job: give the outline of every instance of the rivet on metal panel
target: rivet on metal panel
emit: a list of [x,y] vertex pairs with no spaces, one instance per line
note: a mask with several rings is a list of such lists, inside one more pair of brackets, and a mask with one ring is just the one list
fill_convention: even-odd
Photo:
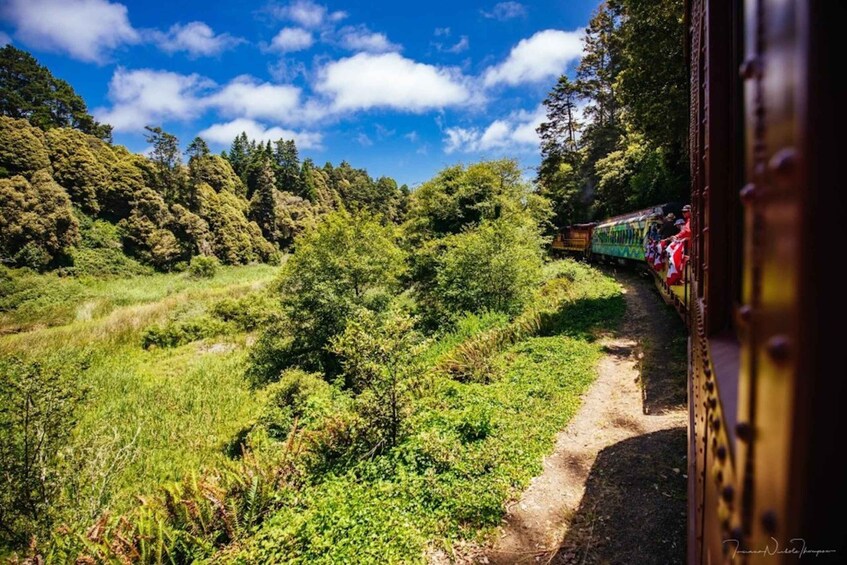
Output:
[[705,384],[705,389],[710,393],[713,391],[714,387],[714,383],[710,381]]
[[790,350],[789,343],[789,339],[783,335],[775,335],[767,343],[767,352],[774,361],[779,362],[785,361],[788,358]]
[[717,448],[716,452],[716,456],[718,460],[723,461],[726,459],[727,455],[727,450],[725,446],[722,445]]
[[713,397],[709,399],[709,406],[713,409],[715,409],[717,405],[717,399]]
[[779,175],[785,175],[791,172],[795,163],[795,152],[793,148],[789,147],[780,150],[772,156],[768,164],[770,170]]
[[740,198],[742,202],[747,205],[751,204],[755,200],[757,193],[757,189],[754,183],[748,183],[743,187],[739,193]]
[[739,69],[740,76],[745,79],[751,79],[761,75],[761,60],[757,57],[750,57],[742,63]]
[[[738,542],[741,543],[744,537],[744,533],[741,526],[737,526],[732,528],[730,532],[731,537]],[[725,547],[728,547],[729,544],[724,544]]]
[[768,510],[762,514],[761,519],[761,523],[764,530],[769,534],[775,534],[777,527],[777,517],[776,512],[772,510]]
[[743,422],[739,422],[736,426],[736,432],[738,439],[742,441],[747,442],[751,441],[753,433],[753,431],[749,423]]

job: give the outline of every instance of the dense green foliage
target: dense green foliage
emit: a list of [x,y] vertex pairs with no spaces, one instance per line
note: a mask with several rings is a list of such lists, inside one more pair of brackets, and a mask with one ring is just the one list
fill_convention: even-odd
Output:
[[[301,164],[294,140],[261,143],[240,133],[227,154],[213,156],[204,140],[196,137],[186,148],[186,166],[178,138],[156,126],[147,126],[148,158],[102,141],[110,138],[110,127],[97,123],[87,114],[83,101],[67,84],[55,78],[30,55],[11,46],[0,49],[0,175],[4,205],[0,215],[0,225],[9,227],[0,244],[0,263],[41,269],[61,267],[71,274],[92,270],[91,254],[76,248],[76,223],[70,216],[70,207],[77,209],[76,219],[105,221],[118,225],[122,250],[131,258],[161,271],[182,270],[195,255],[216,256],[223,264],[241,264],[259,261],[275,263],[300,233],[314,226],[320,216],[337,208],[374,212],[386,221],[401,222],[409,190],[388,178],[374,179],[343,161],[337,169],[329,163],[319,169],[308,159]],[[45,185],[44,195],[35,187]],[[45,217],[37,221],[36,212]]]
[[685,38],[682,3],[677,0],[646,2],[638,0],[607,0],[598,7],[586,30],[585,53],[578,67],[575,82],[563,75],[545,100],[547,119],[538,129],[542,142],[542,161],[538,176],[541,192],[553,201],[556,226],[609,216],[660,203],[685,199],[688,182],[688,168],[685,152],[687,125],[687,72],[683,49]]
[[[148,263],[171,253],[187,262],[185,274],[144,274],[140,263],[107,260],[105,271],[131,275],[124,280],[0,270],[0,328],[20,333],[0,337],[0,352],[34,360],[86,359],[85,381],[90,387],[66,439],[69,449],[48,465],[58,489],[38,521],[19,521],[21,537],[2,539],[5,550],[22,550],[32,533],[44,532],[30,550],[50,562],[132,560],[148,563],[206,560],[249,562],[411,562],[422,561],[426,549],[486,535],[500,520],[506,503],[525,486],[591,380],[600,350],[593,334],[616,319],[622,307],[619,286],[583,265],[544,266],[542,230],[550,207],[523,182],[514,161],[496,161],[445,169],[410,199],[402,227],[366,206],[343,206],[343,196],[294,237],[293,251],[266,289],[251,281],[266,282],[273,268],[215,266],[222,249],[236,262],[252,253],[270,222],[265,196],[280,193],[272,158],[265,155],[249,202],[239,191],[253,181],[239,178],[226,159],[202,169],[203,159],[213,160],[195,140],[185,186],[197,189],[170,203],[149,178],[162,172],[145,166],[125,183],[142,194],[118,223],[69,207],[79,226],[78,251],[107,259],[131,238]],[[186,254],[181,246],[187,236],[215,254]],[[175,239],[149,246],[148,230],[165,230]],[[311,181],[329,179],[326,170],[305,168]],[[252,215],[258,240],[242,236]],[[312,184],[318,191],[335,191],[327,182]],[[192,166],[207,180],[194,184]],[[81,266],[64,266],[63,275]]]
[[40,65],[30,54],[11,45],[0,48],[0,115],[15,118],[25,118],[33,125],[42,129],[48,129],[56,127],[73,128],[101,139],[109,140],[111,136],[111,126],[99,123],[89,114],[85,103],[67,82],[54,77],[47,68]]
[[74,216],[69,197],[52,179],[45,169],[32,174],[31,182],[19,175],[8,179],[0,179],[0,260],[16,265],[41,269],[66,255],[79,238],[77,221]]
[[278,285],[284,317],[265,331],[254,353],[254,378],[260,382],[275,380],[282,369],[295,365],[310,369],[320,369],[333,373],[338,371],[337,356],[326,348],[333,338],[343,332],[348,318],[359,308],[379,311],[385,308],[405,268],[403,253],[397,244],[397,229],[391,225],[382,225],[377,218],[365,212],[354,214],[340,210],[324,217],[320,224],[296,239],[296,252],[286,263]]
[[57,508],[56,501],[63,486],[58,472],[60,452],[70,437],[76,422],[78,408],[83,394],[73,375],[80,367],[62,366],[45,367],[39,363],[28,363],[14,357],[0,360],[0,459],[0,527],[0,540],[8,544],[24,545],[32,535],[47,535]]
[[469,230],[445,239],[446,250],[438,260],[436,279],[431,303],[436,303],[443,312],[481,312],[487,310],[515,314],[521,311],[531,297],[541,279],[542,255],[542,244],[537,225],[530,221],[500,218],[495,220],[485,220],[475,229]]

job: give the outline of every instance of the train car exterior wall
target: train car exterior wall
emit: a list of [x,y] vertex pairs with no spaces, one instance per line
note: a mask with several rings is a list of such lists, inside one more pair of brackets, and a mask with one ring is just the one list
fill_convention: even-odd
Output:
[[687,5],[691,87],[690,144],[692,187],[691,297],[688,302],[689,338],[689,563],[789,563],[813,550],[816,562],[845,561],[845,464],[832,453],[840,451],[844,417],[843,325],[847,315],[841,284],[831,271],[833,247],[844,238],[845,204],[838,167],[844,127],[841,101],[838,40],[847,15],[844,2],[785,0],[688,0]]

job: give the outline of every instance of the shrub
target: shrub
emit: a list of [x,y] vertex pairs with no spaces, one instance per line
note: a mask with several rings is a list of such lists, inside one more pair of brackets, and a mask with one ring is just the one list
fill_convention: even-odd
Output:
[[402,431],[401,426],[408,408],[410,387],[422,369],[416,364],[416,355],[419,351],[420,337],[413,329],[413,320],[408,316],[395,312],[388,312],[383,319],[368,310],[361,309],[349,322],[345,331],[331,341],[331,348],[340,358],[346,380],[358,394],[356,401],[357,411],[376,433],[374,449],[390,448],[396,445]]
[[39,269],[43,268],[50,262],[64,255],[79,240],[78,223],[73,213],[67,193],[54,182],[46,170],[35,172],[30,183],[20,175],[9,179],[0,179],[0,261],[21,266],[28,266]]
[[12,358],[0,360],[0,452],[0,466],[3,470],[0,480],[0,548],[19,548],[28,543],[31,536],[47,533],[53,514],[52,504],[62,487],[58,471],[59,452],[68,441],[75,426],[78,408],[84,395],[72,375],[78,367],[67,370]]
[[66,128],[54,128],[47,132],[45,136],[49,150],[54,179],[67,190],[72,200],[86,211],[95,213],[99,212],[98,196],[106,191],[110,178],[110,174],[105,165],[98,160],[89,143],[89,136],[77,130]]
[[253,352],[253,365],[250,374],[258,382],[275,380],[283,369],[298,364],[309,370],[320,369],[332,374],[339,370],[336,354],[326,349],[331,340],[343,331],[351,314],[360,307],[375,311],[384,309],[395,289],[404,270],[403,254],[396,242],[396,232],[394,226],[384,226],[374,217],[368,214],[353,215],[343,210],[327,215],[317,227],[299,237],[296,242],[296,251],[284,265],[278,286],[284,316],[266,330]]
[[202,339],[227,333],[232,327],[222,321],[207,317],[201,317],[191,320],[170,322],[163,325],[155,325],[148,329],[142,337],[142,345],[146,350],[155,346],[165,348],[176,347]]
[[535,223],[528,218],[520,216],[489,221],[483,221],[478,228],[447,238],[447,249],[438,262],[435,288],[431,291],[436,293],[435,302],[440,304],[444,315],[460,312],[479,312],[487,310],[512,314],[518,313],[528,301],[542,279],[542,241]]
[[22,175],[28,178],[37,171],[50,168],[50,161],[44,138],[44,133],[40,130],[33,127],[24,119],[14,119],[4,116],[0,116],[0,177],[5,176]]
[[271,298],[269,294],[262,292],[256,292],[238,299],[224,299],[211,306],[211,314],[224,322],[233,322],[241,331],[252,331],[268,324],[279,308],[278,303]]
[[197,278],[214,278],[219,267],[219,261],[214,257],[199,255],[192,258],[189,264],[188,271],[191,276]]

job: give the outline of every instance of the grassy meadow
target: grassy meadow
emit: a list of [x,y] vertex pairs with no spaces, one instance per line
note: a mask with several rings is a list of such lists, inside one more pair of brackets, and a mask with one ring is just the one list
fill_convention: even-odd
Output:
[[[48,562],[61,563],[85,553],[97,561],[120,562],[120,555],[133,555],[128,561],[250,563],[424,562],[428,552],[468,540],[482,541],[498,526],[507,502],[515,498],[540,471],[542,458],[552,448],[554,437],[578,409],[581,395],[593,380],[601,351],[595,337],[614,326],[624,309],[619,285],[592,268],[568,260],[546,264],[545,280],[531,305],[515,318],[496,313],[466,314],[448,331],[429,338],[417,356],[426,371],[414,385],[404,439],[390,450],[340,459],[316,454],[336,449],[352,400],[326,383],[298,384],[297,419],[278,442],[255,430],[272,416],[279,388],[251,386],[245,376],[254,335],[248,318],[273,311],[277,266],[222,267],[213,278],[200,279],[184,274],[156,274],[124,279],[69,279],[20,271],[7,271],[6,287],[29,287],[13,295],[16,306],[0,313],[0,354],[73,370],[84,399],[67,446],[60,451],[61,500],[54,507],[63,531],[44,554]],[[191,504],[192,495],[206,504],[219,498],[221,510],[181,511],[172,505]],[[195,537],[189,542],[166,530],[175,524]],[[139,539],[132,549],[115,550],[117,539]],[[134,527],[128,530],[113,520],[122,515]],[[245,436],[252,451],[241,459]]]

